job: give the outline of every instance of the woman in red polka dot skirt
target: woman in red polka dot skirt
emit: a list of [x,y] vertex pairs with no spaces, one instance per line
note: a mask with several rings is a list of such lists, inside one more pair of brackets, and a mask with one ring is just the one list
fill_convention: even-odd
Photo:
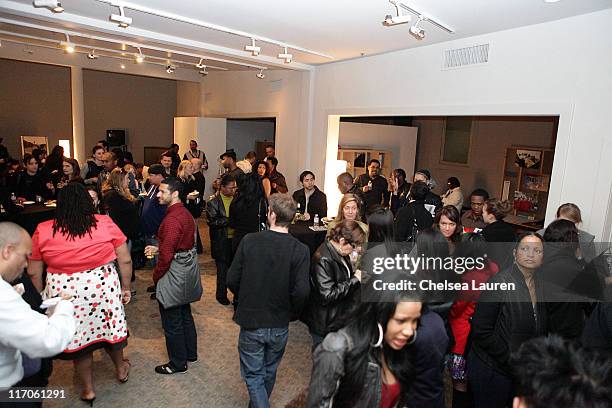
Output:
[[[39,224],[34,234],[32,252],[28,271],[36,287],[43,292],[43,298],[47,299],[64,294],[73,296],[77,323],[76,334],[64,352],[57,357],[72,360],[83,385],[80,398],[91,403],[95,397],[92,368],[94,350],[104,348],[114,363],[117,379],[121,382],[127,382],[130,364],[123,354],[123,349],[127,344],[128,330],[123,306],[130,301],[131,258],[126,243],[126,238],[109,217],[97,214],[90,196],[82,184],[70,183],[60,191],[57,204],[57,210],[53,220]],[[43,265],[47,265],[46,285],[42,286]]]

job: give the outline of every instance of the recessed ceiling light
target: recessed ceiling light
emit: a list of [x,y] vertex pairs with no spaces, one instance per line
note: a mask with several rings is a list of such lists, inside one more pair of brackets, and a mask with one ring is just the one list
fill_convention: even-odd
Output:
[[121,69],[125,69],[126,68],[125,64],[121,64],[120,67]]
[[265,75],[263,71],[265,70],[261,69],[256,75],[257,78],[260,79],[264,79],[265,77]]
[[95,54],[95,50],[91,50],[89,54],[87,55],[88,59],[89,59],[93,60],[98,58],[99,57]]
[[559,0],[544,0],[545,3],[555,3],[561,1]]

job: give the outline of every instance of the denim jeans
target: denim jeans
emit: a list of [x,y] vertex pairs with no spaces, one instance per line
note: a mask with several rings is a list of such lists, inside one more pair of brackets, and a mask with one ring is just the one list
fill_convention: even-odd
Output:
[[165,336],[167,351],[171,367],[178,369],[184,369],[187,365],[187,360],[197,360],[197,334],[196,329],[189,304],[174,307],[166,309],[159,303],[160,314]]
[[250,330],[241,327],[238,344],[238,348],[240,359],[240,367],[241,375],[245,382],[249,393],[250,401],[249,408],[269,408],[269,398],[273,389],[276,377],[276,372],[284,353],[288,338],[288,327],[283,328],[265,328]]

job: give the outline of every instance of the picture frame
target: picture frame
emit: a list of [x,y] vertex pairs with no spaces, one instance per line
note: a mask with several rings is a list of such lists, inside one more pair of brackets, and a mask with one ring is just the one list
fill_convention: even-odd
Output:
[[542,155],[542,151],[536,150],[531,150],[517,149],[516,154],[515,162],[515,166],[534,170],[538,170],[541,165]]
[[48,137],[44,136],[33,136],[27,135],[29,136],[21,136],[21,142],[22,158],[27,154],[32,154],[32,152],[35,148],[41,149],[48,153]]
[[474,123],[471,117],[449,117],[445,119],[444,132],[442,139],[439,163],[448,165],[469,166],[470,161],[472,138]]

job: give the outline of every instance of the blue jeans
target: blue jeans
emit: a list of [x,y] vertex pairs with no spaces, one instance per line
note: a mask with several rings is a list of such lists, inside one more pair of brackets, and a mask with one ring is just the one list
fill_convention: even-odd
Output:
[[162,325],[164,332],[169,362],[172,368],[181,370],[187,367],[188,360],[197,360],[197,332],[191,311],[190,304],[178,306],[166,309],[158,301]]
[[265,328],[250,330],[241,328],[239,336],[238,346],[241,376],[245,382],[249,393],[250,401],[249,408],[270,408],[269,399],[275,383],[277,369],[284,353],[288,338],[288,327],[284,328]]

